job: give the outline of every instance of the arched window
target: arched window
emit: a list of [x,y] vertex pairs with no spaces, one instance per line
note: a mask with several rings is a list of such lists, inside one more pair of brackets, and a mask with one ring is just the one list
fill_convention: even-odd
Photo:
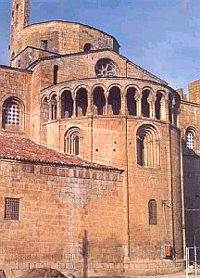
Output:
[[67,90],[66,90],[62,93],[61,98],[61,118],[68,118],[72,117],[73,113],[73,106],[74,100],[73,102],[71,91]]
[[81,116],[86,116],[87,112],[88,104],[88,93],[86,89],[85,88],[81,88],[77,91],[76,96],[76,117]]
[[50,105],[51,103],[51,120],[55,120],[57,117],[57,97],[54,93],[54,95],[52,95]]
[[23,121],[24,109],[22,104],[18,99],[14,98],[9,98],[4,102],[3,106],[2,119],[2,127],[5,128],[7,127],[5,126],[21,126],[23,125]]
[[136,89],[133,87],[129,87],[131,88],[128,88],[126,96],[127,104],[128,115],[131,115],[136,116],[137,114],[137,109],[135,97],[136,95]]
[[113,86],[109,91],[108,102],[108,114],[113,115],[119,115],[121,110],[121,94],[120,90],[117,86]]
[[141,166],[148,167],[158,167],[160,164],[160,144],[158,135],[156,129],[152,125],[148,125],[144,124],[145,125],[140,126],[137,131],[137,164]]
[[197,136],[196,131],[194,127],[189,127],[186,129],[185,138],[186,144],[186,148],[188,148],[188,149],[196,151],[197,147]]
[[72,127],[66,132],[64,140],[64,149],[65,153],[75,155],[79,155],[80,153],[80,129],[77,127]]
[[104,94],[104,89],[101,87],[99,86],[95,88],[93,92],[93,111],[94,115],[104,115],[105,110],[105,106],[106,102]]
[[156,225],[157,223],[157,204],[155,199],[150,199],[148,203],[148,209],[149,221],[149,225]]
[[143,91],[142,94],[142,98],[141,102],[142,108],[141,106],[142,110],[141,108],[142,112],[142,116],[145,117],[150,117],[150,108],[149,104],[148,99],[150,93],[151,92],[147,89]]

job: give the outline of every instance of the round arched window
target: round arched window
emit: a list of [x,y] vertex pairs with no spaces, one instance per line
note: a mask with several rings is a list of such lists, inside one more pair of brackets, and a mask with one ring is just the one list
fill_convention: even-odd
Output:
[[108,59],[100,59],[97,63],[95,67],[95,71],[97,76],[100,77],[113,77],[118,76],[118,72],[117,67],[112,60]]

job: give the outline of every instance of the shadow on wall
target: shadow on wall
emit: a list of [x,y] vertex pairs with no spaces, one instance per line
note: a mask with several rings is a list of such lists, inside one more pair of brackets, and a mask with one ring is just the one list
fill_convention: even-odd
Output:
[[[186,247],[194,247],[194,234],[197,229],[200,229],[200,155],[197,153],[196,148],[188,147],[186,140],[182,140],[183,158],[183,173],[184,195],[184,199],[185,209],[184,213],[185,217],[185,223]],[[196,236],[196,245],[200,247],[200,232]]]

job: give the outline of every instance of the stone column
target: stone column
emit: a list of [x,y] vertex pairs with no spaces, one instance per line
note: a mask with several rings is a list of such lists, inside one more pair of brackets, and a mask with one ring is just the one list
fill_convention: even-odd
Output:
[[135,95],[136,104],[136,108],[137,112],[136,110],[136,116],[137,116],[141,117],[142,115],[142,111],[141,107],[142,103],[141,102],[142,98],[142,94],[141,91],[137,91],[137,93]]
[[149,104],[149,114],[150,118],[153,118],[154,120],[155,116],[155,102],[156,98],[153,96],[149,96],[147,100]]

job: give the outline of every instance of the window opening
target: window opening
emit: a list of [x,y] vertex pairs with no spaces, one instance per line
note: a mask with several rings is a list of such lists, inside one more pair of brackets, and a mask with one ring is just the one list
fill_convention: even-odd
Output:
[[41,45],[42,49],[47,50],[48,50],[48,40],[41,40]]
[[12,100],[11,100],[7,102],[5,106],[5,111],[4,120],[5,124],[18,125],[20,124],[20,110],[19,105],[16,101]]
[[92,45],[90,43],[86,43],[84,46],[84,52],[90,52],[91,48],[92,50]]
[[73,114],[73,106],[74,100],[73,102],[71,91],[67,90],[66,90],[62,93],[61,98],[61,118],[71,118]]
[[101,87],[96,87],[93,92],[93,102],[94,108],[93,106],[94,111],[94,115],[104,115],[105,107],[106,102],[103,88]]
[[87,112],[88,104],[88,99],[87,90],[83,88],[81,88],[77,91],[76,98],[76,117],[81,116],[86,116]]
[[150,200],[149,201],[148,205],[149,221],[149,225],[157,225],[157,205],[156,200],[152,199]]
[[108,114],[113,115],[119,115],[121,110],[121,93],[119,88],[115,86],[111,88],[109,92],[108,101]]
[[144,117],[148,117],[149,119],[150,115],[150,109],[148,101],[148,99],[150,91],[148,90],[144,90],[142,94],[142,99],[141,104],[142,102],[142,116]]
[[58,66],[56,65],[54,65],[53,70],[53,83],[55,86],[58,82]]
[[188,131],[186,137],[186,147],[190,149],[194,149],[194,136],[192,132],[190,131]]
[[19,220],[19,198],[5,198],[5,202],[4,219],[7,220]]
[[126,97],[127,101],[127,105],[128,115],[136,116],[137,114],[137,110],[135,97],[136,93],[136,89],[132,87],[131,87],[129,88],[128,88]]

